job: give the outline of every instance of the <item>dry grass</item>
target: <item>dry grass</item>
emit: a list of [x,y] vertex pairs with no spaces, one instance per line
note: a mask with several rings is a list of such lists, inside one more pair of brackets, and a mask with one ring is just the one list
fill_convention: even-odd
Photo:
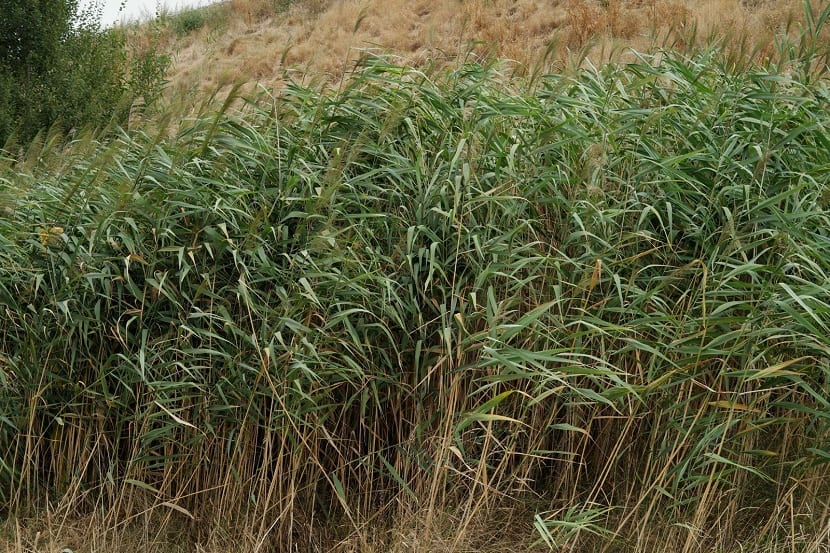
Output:
[[[184,519],[172,520],[162,512],[148,512],[125,523],[94,516],[63,518],[48,514],[29,519],[21,518],[0,524],[0,551],[7,553],[62,553],[68,550],[74,553],[259,553],[272,551],[273,545],[265,542],[255,534],[261,522],[256,520],[231,528],[220,519],[203,520],[188,524]],[[425,512],[409,516],[390,526],[366,526],[359,533],[343,531],[349,525],[316,527],[313,535],[297,536],[294,551],[338,553],[542,553],[552,550],[534,536],[533,512],[529,507],[513,506],[478,517],[472,521],[463,521],[459,515],[444,512],[430,518]],[[619,540],[609,544],[587,539],[579,551],[640,552],[665,553],[681,551],[685,544],[675,525],[666,520],[664,524],[654,524],[643,527],[635,539]],[[748,539],[742,542],[725,543],[714,551],[725,553],[830,553],[830,526],[823,536],[799,534],[794,527],[788,540],[772,541],[751,536],[759,528],[746,528]],[[791,518],[790,505],[781,504],[780,523],[783,527],[798,523]],[[431,531],[425,535],[423,529],[428,518],[433,519]],[[725,528],[716,527],[708,529],[709,534],[721,533]],[[689,527],[689,536],[706,531]]]
[[[186,552],[209,553],[251,553],[269,550],[256,536],[254,531],[224,527],[220,521],[212,521],[198,530],[194,525],[159,523],[163,517],[153,513],[114,528],[106,519],[91,517],[66,519],[44,516],[34,519],[20,519],[0,525],[0,551],[7,553],[55,553],[67,549],[75,553],[115,552],[120,553],[181,553]],[[402,553],[407,552],[454,553],[508,553],[516,551],[541,552],[549,549],[533,541],[532,511],[519,507],[509,509],[466,525],[467,531],[459,534],[459,517],[443,512],[433,524],[433,532],[423,534],[425,515],[411,516],[390,528],[365,528],[359,536],[339,532],[335,526],[299,540],[297,551],[343,553]],[[258,528],[260,521],[251,521],[250,528]]]
[[288,70],[306,79],[323,78],[336,83],[365,49],[393,53],[405,63],[417,65],[447,65],[472,55],[516,60],[521,71],[585,56],[598,63],[614,57],[631,48],[643,51],[659,46],[687,47],[691,41],[721,37],[731,41],[750,36],[751,54],[763,55],[777,32],[799,18],[803,11],[801,0],[336,0],[315,0],[279,3],[271,0],[232,0],[213,16],[214,22],[182,37],[169,32],[161,39],[174,56],[171,80],[174,93],[214,89],[233,82],[258,82],[270,87],[280,82]]

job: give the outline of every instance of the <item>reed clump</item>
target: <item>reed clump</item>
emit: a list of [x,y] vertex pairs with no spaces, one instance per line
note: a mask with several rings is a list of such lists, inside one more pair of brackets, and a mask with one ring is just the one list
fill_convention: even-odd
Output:
[[201,544],[240,531],[249,550],[389,549],[372,530],[407,521],[418,540],[396,542],[402,550],[428,550],[452,519],[448,551],[473,542],[481,522],[508,506],[529,505],[527,547],[606,551],[815,551],[828,540],[830,424],[830,147],[826,52],[792,43],[773,63],[740,68],[716,51],[641,57],[635,63],[512,82],[495,66],[470,65],[434,76],[370,57],[339,92],[293,86],[240,103],[232,93],[223,108],[183,122],[176,132],[125,135],[105,143],[80,137],[65,150],[51,151],[48,140],[33,144],[28,160],[4,160],[0,170],[0,505],[15,518],[46,511],[54,521],[96,515],[113,537],[135,520],[186,533]]

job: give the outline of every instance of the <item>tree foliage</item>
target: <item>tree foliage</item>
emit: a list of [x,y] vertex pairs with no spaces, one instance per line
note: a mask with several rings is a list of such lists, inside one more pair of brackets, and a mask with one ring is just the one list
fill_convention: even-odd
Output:
[[154,51],[142,57],[128,56],[123,33],[117,29],[102,29],[95,8],[81,10],[78,0],[0,0],[0,97],[0,148],[13,137],[19,142],[26,143],[40,131],[55,124],[66,130],[86,125],[100,126],[111,121],[124,122],[133,100],[139,96],[150,102],[160,92],[168,59]]

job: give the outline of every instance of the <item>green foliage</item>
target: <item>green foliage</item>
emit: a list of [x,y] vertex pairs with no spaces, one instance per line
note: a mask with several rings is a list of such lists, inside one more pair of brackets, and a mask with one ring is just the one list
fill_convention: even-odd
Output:
[[189,10],[177,15],[174,19],[174,29],[177,35],[181,36],[189,34],[200,29],[205,26],[206,22],[205,14],[196,10]]
[[48,72],[52,65],[52,59],[58,55],[63,41],[72,32],[72,22],[78,6],[77,0],[3,0],[0,6],[3,17],[0,21],[0,66],[4,71],[19,72],[31,75],[40,75]]
[[[245,515],[267,522],[257,531],[283,550],[311,550],[303,520],[345,520],[358,529],[384,511],[428,510],[440,505],[497,506],[504,496],[544,504],[533,522],[544,542],[556,548],[640,538],[652,527],[666,530],[651,543],[690,543],[688,550],[741,550],[742,528],[762,528],[763,538],[819,541],[828,523],[826,470],[830,452],[830,210],[830,117],[826,79],[809,63],[736,72],[713,52],[688,58],[668,53],[626,65],[542,78],[533,89],[506,82],[496,69],[472,65],[435,78],[373,59],[337,94],[290,85],[281,97],[253,99],[241,115],[224,108],[185,123],[175,137],[123,136],[109,145],[80,140],[56,161],[45,146],[30,152],[45,168],[10,167],[0,182],[0,416],[0,502],[14,509],[63,496],[62,504],[192,513],[211,504],[227,524],[242,527]],[[792,512],[803,513],[798,526],[777,523]]]
[[0,0],[0,12],[4,13],[0,28],[0,93],[5,101],[0,104],[0,148],[14,135],[17,142],[25,144],[39,132],[55,124],[65,130],[88,126],[100,127],[111,122],[125,123],[132,100],[140,96],[148,100],[155,98],[162,85],[168,58],[152,51],[132,59],[128,57],[122,33],[116,30],[101,30],[95,11],[80,11],[75,0]]
[[219,3],[193,8],[187,8],[181,11],[173,11],[160,6],[157,10],[155,19],[150,25],[154,27],[159,31],[170,30],[178,39],[207,27],[210,32],[216,32],[227,26],[229,5]]
[[204,9],[191,9],[167,16],[168,23],[172,28],[176,35],[180,37],[184,36],[199,30],[205,26],[211,18],[212,14],[212,10]]

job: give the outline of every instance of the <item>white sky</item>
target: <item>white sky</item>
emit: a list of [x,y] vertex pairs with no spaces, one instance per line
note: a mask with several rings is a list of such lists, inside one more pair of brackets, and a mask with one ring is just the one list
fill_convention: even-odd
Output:
[[153,18],[159,5],[168,11],[173,12],[178,11],[184,8],[212,3],[212,0],[81,0],[80,4],[83,8],[95,1],[103,7],[102,26],[109,26],[118,21],[126,21],[145,20]]

